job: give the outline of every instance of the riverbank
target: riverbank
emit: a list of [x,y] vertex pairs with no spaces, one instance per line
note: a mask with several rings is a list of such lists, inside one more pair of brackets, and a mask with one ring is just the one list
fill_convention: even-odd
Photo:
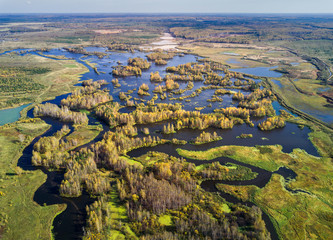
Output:
[[21,239],[23,235],[28,239],[51,239],[52,234],[51,229],[54,216],[63,211],[67,207],[64,205],[39,206],[33,199],[35,192],[45,181],[47,177],[41,170],[33,171],[25,171],[17,167],[17,162],[24,148],[29,145],[32,140],[47,130],[50,126],[39,120],[35,120],[32,122],[23,120],[15,123],[0,127],[0,160],[0,205],[1,209],[0,220],[0,236],[4,239]]

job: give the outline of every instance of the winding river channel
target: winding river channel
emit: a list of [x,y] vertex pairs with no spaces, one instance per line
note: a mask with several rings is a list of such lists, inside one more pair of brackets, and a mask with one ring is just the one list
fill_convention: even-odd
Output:
[[[23,154],[18,161],[18,165],[25,170],[32,170],[41,169],[47,176],[46,182],[35,192],[34,201],[41,205],[66,204],[67,208],[53,220],[55,240],[81,239],[86,221],[86,212],[85,207],[95,201],[85,191],[79,198],[68,198],[59,196],[59,189],[64,173],[60,171],[49,171],[44,168],[32,166],[31,161],[33,146],[41,137],[51,136],[57,131],[61,129],[64,123],[49,118],[42,119],[51,126],[44,134],[35,138],[29,146],[24,149]],[[70,53],[62,49],[53,49],[46,53],[49,55],[58,56],[62,55],[70,59],[74,59],[87,67],[90,71],[81,76],[81,80],[93,79],[94,80],[105,79],[109,84],[102,87],[109,90],[115,101],[121,102],[118,96],[119,91],[125,92],[134,88],[138,88],[143,82],[149,85],[149,93],[153,94],[154,84],[149,81],[150,72],[159,71],[162,78],[166,73],[164,68],[195,61],[199,58],[192,55],[176,56],[165,66],[157,66],[153,64],[149,71],[144,71],[141,77],[129,77],[118,80],[122,85],[120,89],[114,89],[111,83],[112,77],[109,73],[118,62],[126,64],[129,57],[140,57],[145,58],[146,53],[141,52],[127,53],[108,52],[103,48],[89,47],[86,51],[102,51],[108,54],[101,59],[94,56],[85,57],[81,54]],[[189,150],[204,150],[223,145],[233,145],[248,146],[281,144],[284,152],[290,152],[295,148],[300,148],[305,150],[310,154],[318,156],[317,151],[308,138],[309,128],[305,127],[301,129],[296,124],[288,123],[285,128],[268,131],[260,131],[256,126],[262,120],[254,120],[255,127],[252,128],[244,124],[235,126],[232,130],[210,129],[204,131],[216,131],[218,135],[223,136],[222,140],[197,146],[189,144],[180,147]],[[199,165],[218,161],[222,164],[232,163],[247,167],[258,174],[254,179],[242,181],[217,181],[211,180],[202,182],[201,186],[205,191],[216,192],[228,201],[234,203],[241,203],[251,207],[255,204],[248,202],[243,202],[228,194],[217,191],[215,184],[220,183],[235,185],[254,185],[262,188],[268,183],[273,173],[269,171],[225,157],[221,157],[210,161],[204,161],[185,159],[189,162]],[[193,110],[197,107],[206,107],[200,112],[209,113],[214,109],[229,106],[237,106],[237,103],[233,101],[230,95],[223,95],[223,102],[214,102],[211,107],[207,107],[206,99],[213,94],[214,90],[205,90],[198,96],[193,98],[191,102],[183,104],[185,110]],[[201,130],[183,129],[174,134],[165,135],[160,132],[165,122],[147,125],[137,126],[138,130],[144,127],[149,127],[151,134],[166,139],[177,138],[188,142],[195,136],[199,135]],[[179,146],[171,144],[165,144],[153,147],[141,148],[130,151],[128,155],[132,157],[137,157],[150,151],[156,151],[163,152],[180,158],[176,150]],[[263,212],[263,218],[271,235],[272,239],[278,239],[277,233],[268,215]],[[288,180],[293,179],[297,176],[291,169],[281,168],[275,172]],[[101,140],[105,132],[111,130],[101,121],[104,130],[91,142],[84,146]],[[60,104],[61,99],[67,98],[68,93],[46,102]],[[235,138],[243,133],[253,133],[253,138],[247,139]],[[203,86],[203,82],[195,82],[192,91]],[[20,54],[40,54],[34,50],[26,53],[20,53],[21,49],[15,51]],[[97,67],[98,73],[85,61],[87,59]],[[176,100],[159,100],[155,102],[176,103]],[[95,124],[96,119],[89,117],[89,124]],[[276,110],[283,109],[278,103],[274,103]],[[186,87],[187,83],[179,83],[181,89]],[[32,110],[28,110],[28,117],[33,117]],[[121,111],[128,112],[132,110],[124,107]],[[188,96],[191,92],[186,92],[179,96]],[[144,96],[139,98],[146,100],[151,98]],[[250,92],[242,91],[245,95]],[[72,132],[74,127],[69,126]],[[59,59],[52,57],[48,57],[54,59]]]

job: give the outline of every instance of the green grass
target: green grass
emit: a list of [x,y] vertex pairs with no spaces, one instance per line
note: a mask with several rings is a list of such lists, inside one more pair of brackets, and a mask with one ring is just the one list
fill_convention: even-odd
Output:
[[[211,165],[209,164],[202,164],[200,165],[195,167],[195,168],[197,171],[201,170],[205,170],[203,169],[207,168],[208,165]],[[232,169],[235,170],[237,169],[237,165],[233,164],[231,165],[233,166],[223,166],[226,168],[230,170]]]
[[222,211],[223,211],[227,213],[230,213],[231,211],[230,207],[225,203],[224,204],[223,203],[221,207]]
[[[45,131],[49,126],[41,121],[34,123],[19,122],[9,125],[0,128],[0,189],[1,193],[0,200],[0,207],[1,211],[0,218],[0,236],[4,239],[51,239],[51,229],[53,220],[56,215],[65,209],[65,205],[40,206],[32,200],[35,192],[45,181],[47,176],[40,170],[26,172],[16,166],[19,158],[25,146],[27,146],[34,137],[39,135]],[[25,138],[24,143],[20,141],[19,137],[20,133]]]
[[[278,164],[274,159],[270,159],[271,155],[266,155],[261,153],[260,149],[254,147],[232,146],[222,146],[215,148],[209,149],[205,151],[191,151],[183,149],[178,148],[177,151],[181,156],[192,159],[203,160],[212,160],[218,157],[226,156],[242,162],[248,163],[254,165],[270,171],[274,171],[283,165],[282,164]],[[272,152],[280,152],[282,148],[281,146],[266,146],[264,147],[272,149]]]
[[[222,63],[228,65],[232,68],[249,67],[266,67],[279,65],[283,63],[300,62],[301,60],[300,58],[286,51],[280,49],[277,51],[271,51],[276,48],[261,48],[255,45],[242,45],[244,46],[230,44],[230,46],[223,47],[223,43],[220,47],[215,47],[197,46],[192,44],[187,47],[183,47],[183,49],[190,50],[194,54],[209,58],[210,60]],[[240,63],[229,63],[228,60],[234,59]],[[231,52],[239,55],[232,55],[224,54]]]
[[125,160],[127,160],[125,161],[131,165],[142,165],[142,163],[138,161],[137,161],[125,156],[120,156],[121,159]]
[[65,37],[58,37],[54,40],[49,40],[50,42],[57,43],[75,44],[79,44],[85,41],[89,41],[90,40],[90,36],[77,36],[79,37],[73,36],[67,36]]
[[263,189],[257,190],[254,197],[254,202],[259,205],[262,209],[272,217],[275,224],[278,228],[280,236],[284,239],[331,239],[333,232],[333,215],[332,206],[327,204],[319,198],[305,194],[292,194],[284,189],[281,176],[274,174],[271,180]]
[[65,67],[70,68],[76,68],[78,66],[74,64],[66,64]]
[[328,64],[332,66],[333,65],[333,61],[332,57],[333,53],[333,45],[332,41],[328,40],[302,40],[304,41],[283,42],[277,42],[277,44],[289,47],[296,50],[301,53],[306,54],[310,56],[314,56],[319,58],[326,62]]
[[115,188],[116,187],[114,187],[109,195],[110,199],[109,198],[108,204],[110,212],[111,213],[109,218],[111,222],[117,225],[117,223],[122,222],[123,226],[122,231],[116,230],[112,230],[108,236],[109,237],[111,237],[107,239],[137,239],[136,235],[135,234],[131,229],[128,224],[129,220],[128,220],[126,207],[120,202],[118,194]]
[[111,209],[110,219],[114,220],[118,220],[122,221],[127,220],[127,211],[124,205],[122,205],[119,199],[118,194],[115,188],[114,187],[109,195],[110,199],[109,203],[108,201],[109,209]]
[[286,78],[280,78],[278,79],[284,87],[282,88],[272,83],[273,90],[283,97],[287,105],[288,105],[311,115],[316,118],[320,120],[325,121],[329,124],[333,124],[332,120],[328,123],[326,119],[329,115],[331,120],[333,118],[333,112],[330,107],[326,106],[327,102],[325,98],[322,97],[317,94],[317,89],[324,86],[319,84],[318,80],[301,79],[295,82],[296,87],[310,94],[305,94],[296,89],[294,85]]
[[[255,61],[244,60],[243,57],[250,55],[257,55],[260,51],[256,49],[244,48],[212,48],[197,46],[191,46],[189,47],[184,47],[184,49],[192,51],[190,52],[198,55],[208,58],[213,61],[220,62],[220,63],[228,65],[233,68],[237,68],[242,67],[242,65],[245,65],[249,67],[269,66],[269,65]],[[235,63],[228,63],[229,58],[230,59],[234,59],[241,63],[241,65]],[[232,55],[223,54],[223,52],[232,52],[240,55]]]
[[220,184],[216,184],[216,186],[218,190],[232,195],[243,201],[251,201],[255,191],[259,189],[258,187],[251,185],[245,186],[241,186],[237,185],[237,186],[227,184],[223,184],[219,183]]
[[168,155],[164,153],[158,152],[151,152],[146,154],[139,156],[141,157],[136,157],[134,160],[137,162],[141,163],[144,166],[148,166],[153,164],[158,161],[163,161],[167,159],[168,159]]
[[[281,180],[281,176],[274,174],[271,180],[264,188],[260,189],[253,186],[243,186],[217,185],[221,190],[231,194],[243,200],[249,200],[254,201],[257,205],[265,210],[272,218],[279,232],[283,239],[328,239],[333,233],[333,226],[332,222],[333,214],[333,200],[332,196],[333,188],[332,184],[333,174],[333,168],[330,157],[315,157],[300,149],[294,149],[292,153],[282,153],[282,146],[276,145],[274,146],[243,147],[241,146],[224,146],[211,149],[204,151],[189,151],[181,149],[177,150],[179,154],[185,157],[202,160],[210,160],[222,156],[227,156],[237,160],[243,162],[271,171],[277,170],[280,166],[284,166],[293,170],[297,175],[296,180],[292,181],[288,184],[289,188],[295,190],[304,190],[310,194],[300,193],[294,194],[286,190],[284,181]],[[324,138],[316,133],[316,137]],[[321,136],[325,133],[321,131]]]

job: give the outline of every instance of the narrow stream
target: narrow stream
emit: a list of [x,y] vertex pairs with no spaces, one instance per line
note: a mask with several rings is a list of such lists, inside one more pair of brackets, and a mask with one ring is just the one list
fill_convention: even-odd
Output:
[[[44,121],[51,126],[45,133],[35,138],[31,143],[31,144],[24,149],[23,154],[18,161],[18,166],[25,170],[33,171],[39,169],[43,171],[47,176],[46,182],[39,187],[35,193],[33,200],[43,207],[44,204],[48,205],[57,204],[67,204],[66,210],[61,213],[62,214],[57,215],[53,222],[53,231],[56,240],[61,239],[67,240],[74,239],[81,239],[83,235],[83,227],[85,227],[86,219],[86,212],[85,207],[94,202],[94,199],[90,198],[89,193],[83,192],[81,196],[76,198],[69,198],[61,197],[59,193],[59,188],[64,176],[64,171],[49,171],[43,167],[36,167],[32,165],[31,161],[33,146],[40,138],[51,136],[63,127],[63,123],[49,118],[43,118]],[[73,127],[69,125],[72,133]],[[31,115],[32,110],[30,110],[29,115]]]

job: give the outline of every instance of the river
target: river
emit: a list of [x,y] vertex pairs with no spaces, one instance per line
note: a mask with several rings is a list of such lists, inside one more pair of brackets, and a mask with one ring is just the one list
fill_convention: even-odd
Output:
[[[49,118],[42,118],[52,127],[42,135],[34,139],[32,143],[26,148],[17,165],[26,170],[42,169],[47,175],[47,181],[35,192],[34,199],[39,205],[48,204],[46,205],[66,203],[67,207],[65,211],[58,215],[53,221],[55,239],[81,239],[86,217],[85,205],[90,204],[94,201],[85,191],[80,198],[64,198],[59,195],[59,186],[63,178],[63,172],[50,172],[43,168],[38,168],[31,165],[31,159],[33,146],[41,137],[50,136],[62,127],[63,123]],[[115,101],[125,104],[118,97],[119,90],[125,92],[139,87],[143,82],[149,86],[149,92],[152,96],[155,85],[149,81],[150,72],[159,71],[162,77],[166,75],[165,67],[197,61],[198,57],[191,55],[177,55],[164,66],[158,66],[153,63],[150,69],[143,72],[141,77],[135,77],[119,78],[121,89],[114,89],[111,82],[113,78],[111,74],[112,68],[119,60],[122,64],[126,64],[128,58],[140,57],[145,58],[146,53],[141,52],[129,53],[108,52],[105,48],[98,48],[94,47],[86,50],[104,52],[108,55],[100,59],[96,56],[85,57],[81,54],[70,53],[62,49],[51,49],[47,55],[64,56],[77,61],[85,65],[90,71],[82,75],[81,80],[93,79],[94,81],[104,79],[109,83],[102,88],[109,90]],[[247,146],[281,144],[284,152],[290,152],[295,148],[305,149],[308,153],[318,156],[318,153],[308,138],[309,128],[299,128],[296,124],[288,123],[285,128],[271,131],[261,131],[255,126],[264,119],[254,119],[255,127],[253,128],[246,125],[236,125],[232,130],[208,129],[204,131],[215,131],[224,138],[219,141],[197,146],[187,144],[181,147],[190,150],[204,150],[223,145],[236,145]],[[273,173],[229,158],[219,158],[212,161],[218,161],[222,164],[229,162],[248,167],[254,172],[258,173],[257,177],[251,180],[234,182],[226,181],[204,181],[201,186],[208,191],[217,192],[215,184],[219,182],[240,185],[254,185],[264,188]],[[183,103],[185,110],[193,110],[197,107],[206,107],[200,112],[209,113],[214,109],[229,106],[237,106],[237,102],[232,101],[231,95],[223,95],[223,102],[214,102],[211,107],[207,107],[206,99],[213,94],[214,90],[205,90],[200,95],[195,97],[188,103]],[[140,124],[137,128],[149,127],[152,134],[166,139],[177,138],[188,141],[200,134],[200,130],[183,129],[174,134],[164,135],[160,131],[166,122],[145,126]],[[142,148],[131,151],[129,155],[134,157],[150,151],[160,151],[178,157],[180,157],[176,151],[177,145],[165,144],[150,148]],[[263,212],[263,218],[273,239],[278,239],[275,228],[267,215]],[[255,69],[259,75],[278,74],[271,69]],[[201,82],[194,82],[194,89],[177,96],[185,96],[205,85]],[[281,169],[275,173],[295,178],[295,173]],[[103,123],[103,132],[96,137],[92,142],[101,141],[104,131],[109,131],[108,127]],[[236,198],[224,193],[218,193],[231,202],[240,202]],[[96,73],[90,66],[82,60],[86,59],[95,64],[100,74]],[[255,137],[248,139],[235,138],[243,133],[251,133]],[[60,104],[61,99],[66,98],[68,94],[57,97],[49,102],[56,104]],[[167,99],[163,100],[159,99],[154,102],[175,103],[180,101]],[[206,161],[196,161],[187,159],[196,164],[208,163]],[[180,88],[186,88],[187,83],[179,82]],[[152,98],[145,96],[136,96],[143,100]],[[274,107],[278,110],[284,108],[276,103]],[[37,52],[31,51],[23,54],[38,54]],[[27,116],[33,117],[31,109]],[[131,109],[125,108],[121,111],[131,111]],[[241,92],[246,95],[250,93],[246,91]],[[242,203],[250,206],[254,203]],[[95,121],[91,117],[90,122]]]

